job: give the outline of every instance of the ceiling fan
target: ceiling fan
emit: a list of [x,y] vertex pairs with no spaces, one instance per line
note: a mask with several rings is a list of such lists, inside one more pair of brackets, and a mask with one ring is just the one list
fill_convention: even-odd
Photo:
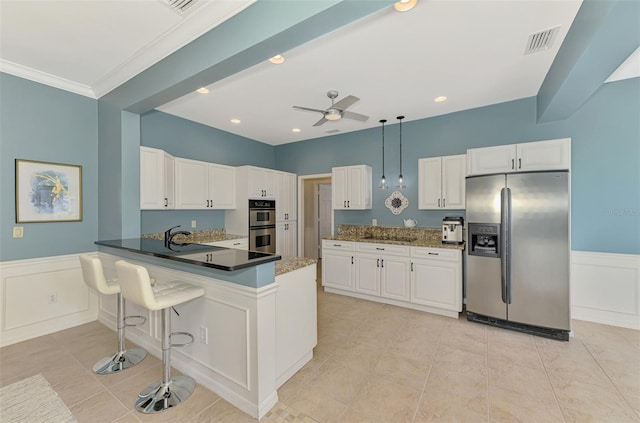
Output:
[[323,117],[312,126],[319,126],[328,121],[334,121],[343,118],[352,119],[360,121],[367,121],[369,117],[358,113],[346,111],[346,109],[356,102],[361,100],[357,97],[350,95],[334,103],[334,99],[338,97],[338,91],[332,90],[327,92],[327,96],[331,99],[332,105],[326,110],[303,107],[294,105],[293,108],[303,110],[319,112],[323,114]]

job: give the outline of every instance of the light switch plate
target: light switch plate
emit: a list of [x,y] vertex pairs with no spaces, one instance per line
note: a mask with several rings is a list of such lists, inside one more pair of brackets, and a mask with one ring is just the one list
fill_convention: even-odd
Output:
[[23,227],[19,226],[14,226],[13,229],[13,238],[23,238],[24,234],[24,230]]
[[196,224],[197,224],[196,220],[192,220],[191,222],[191,226],[192,228],[196,228]]

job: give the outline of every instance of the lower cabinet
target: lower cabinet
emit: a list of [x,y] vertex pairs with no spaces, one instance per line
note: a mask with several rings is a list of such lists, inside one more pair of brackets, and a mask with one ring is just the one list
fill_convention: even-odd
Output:
[[408,246],[381,244],[357,243],[355,259],[356,266],[355,285],[355,291],[362,293],[400,300],[408,301],[410,297],[409,291],[410,285],[410,260],[408,256],[409,250]]
[[422,248],[413,247],[412,251],[411,274],[411,296],[410,301],[415,304],[420,304],[460,312],[462,308],[462,303],[461,251],[440,249]]
[[297,252],[296,221],[290,221],[286,222],[280,222],[276,223],[276,253],[282,256],[297,257]]
[[456,318],[462,309],[462,251],[454,249],[415,247],[400,245],[323,240],[322,284],[332,292],[440,314]]
[[354,243],[350,242],[323,240],[322,277],[322,282],[323,286],[347,291],[354,291],[355,267],[355,261]]

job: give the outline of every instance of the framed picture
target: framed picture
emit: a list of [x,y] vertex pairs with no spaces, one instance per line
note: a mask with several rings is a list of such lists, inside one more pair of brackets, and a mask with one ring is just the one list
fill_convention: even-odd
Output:
[[82,221],[82,166],[15,159],[15,178],[16,188],[15,192],[16,218],[16,223],[76,221]]

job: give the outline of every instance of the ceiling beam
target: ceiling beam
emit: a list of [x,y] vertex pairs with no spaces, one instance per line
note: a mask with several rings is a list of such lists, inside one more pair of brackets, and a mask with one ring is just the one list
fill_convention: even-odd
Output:
[[579,11],[537,95],[537,119],[540,123],[566,119],[576,111],[601,87],[604,82],[635,50],[640,44],[640,1],[616,0],[584,0]]
[[140,114],[194,91],[198,88],[216,82],[293,48],[366,16],[394,3],[392,0],[348,0],[342,1],[330,0],[297,1],[283,0],[264,0],[255,3],[236,15],[120,86],[100,99],[128,111]]

